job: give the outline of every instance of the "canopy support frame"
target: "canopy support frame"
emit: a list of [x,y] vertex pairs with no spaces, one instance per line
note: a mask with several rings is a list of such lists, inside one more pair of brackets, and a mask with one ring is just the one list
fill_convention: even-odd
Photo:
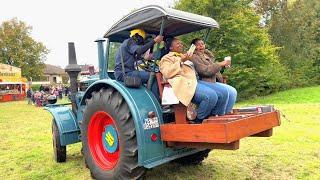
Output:
[[[155,78],[155,63],[156,63],[154,60],[153,65],[153,70],[150,74],[149,79],[147,85],[147,87],[150,91]],[[162,36],[163,36],[164,27],[165,25],[165,20],[166,20],[163,16],[161,23],[159,35]],[[156,51],[158,51],[160,48],[160,43],[157,43]]]

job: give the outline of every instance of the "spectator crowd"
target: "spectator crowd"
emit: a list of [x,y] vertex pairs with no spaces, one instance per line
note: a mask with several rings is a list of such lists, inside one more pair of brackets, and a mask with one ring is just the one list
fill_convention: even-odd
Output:
[[61,86],[63,85],[55,86],[51,86],[53,85],[46,86],[40,85],[39,89],[35,91],[30,87],[27,92],[28,104],[33,104],[38,107],[44,106],[48,104],[48,99],[50,95],[51,99],[53,97],[57,99],[61,99],[63,98],[63,94],[66,96],[68,96],[70,92],[68,86]]

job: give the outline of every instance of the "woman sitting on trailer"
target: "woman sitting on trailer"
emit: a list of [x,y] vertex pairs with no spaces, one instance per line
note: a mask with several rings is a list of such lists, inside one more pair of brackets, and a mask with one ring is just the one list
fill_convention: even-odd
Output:
[[178,99],[183,105],[188,106],[192,102],[198,105],[198,110],[196,119],[193,121],[196,123],[202,123],[202,121],[213,114],[215,108],[218,103],[218,96],[216,92],[212,89],[206,86],[202,81],[198,81],[196,75],[192,62],[188,60],[192,57],[186,53],[183,53],[183,44],[179,39],[175,38],[166,38],[166,49],[170,52],[161,58],[160,65],[160,71],[165,79],[166,78],[170,85],[172,86],[174,93]]
[[[223,67],[227,67],[231,65],[231,61],[227,61],[225,60],[221,62],[215,62],[215,59],[212,53],[207,49],[203,40],[198,38],[192,40],[191,44],[195,44],[196,48],[192,57],[191,60],[193,62],[195,69],[198,74],[199,78],[203,81],[205,85],[214,90],[221,96],[226,99],[226,105],[219,114],[231,113],[237,97],[237,92],[235,88],[229,85],[222,83],[223,79],[220,71]],[[218,79],[219,82],[215,81]]]

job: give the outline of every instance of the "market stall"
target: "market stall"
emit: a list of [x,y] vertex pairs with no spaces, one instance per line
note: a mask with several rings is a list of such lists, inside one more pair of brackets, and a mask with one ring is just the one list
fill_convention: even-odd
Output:
[[6,64],[0,64],[0,102],[15,101],[24,99],[26,95],[27,86],[27,82],[26,78],[21,77],[21,69],[16,67],[11,66]]

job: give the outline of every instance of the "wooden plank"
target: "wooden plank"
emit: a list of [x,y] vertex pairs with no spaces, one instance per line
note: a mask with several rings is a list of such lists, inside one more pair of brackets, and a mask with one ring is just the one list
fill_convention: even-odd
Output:
[[240,118],[242,118],[254,115],[256,115],[251,113],[249,114],[230,114],[222,116],[223,117]]
[[231,121],[233,120],[219,119],[207,119],[203,121],[203,124],[214,123],[226,123]]
[[239,112],[236,114],[243,115],[251,115],[252,116],[253,115],[262,114],[264,113],[256,112],[249,113],[247,112]]
[[212,116],[207,119],[204,120],[203,123],[220,123],[233,121],[239,119],[241,119],[255,115],[258,115],[256,114],[240,114],[242,115],[236,114],[228,114],[230,115],[218,116]]
[[216,118],[214,119],[205,119],[203,122],[203,124],[210,123],[225,123],[237,120],[238,119],[240,118],[218,118],[220,119]]
[[180,103],[181,104],[174,105],[175,119],[176,124],[188,124],[187,117],[187,107],[183,105]]
[[197,124],[164,124],[160,126],[161,136],[162,141],[186,142],[195,142],[218,143],[230,143],[239,139],[253,135],[280,125],[280,121],[279,112],[275,111],[276,112],[270,112],[235,120],[234,121],[222,122],[209,121],[209,123]]
[[273,133],[273,128],[272,128],[270,129],[269,129],[265,131],[252,135],[250,136],[257,137],[271,137]]
[[231,118],[225,117],[221,116],[223,117],[206,119],[205,118],[204,123],[209,123],[207,122],[214,121],[212,122],[219,120],[231,121],[236,120],[241,118]]
[[254,134],[261,133],[259,132],[265,131],[273,127],[281,125],[280,124],[279,114],[278,110],[273,112],[263,113],[264,114],[254,116],[250,116],[250,117],[239,120],[234,121],[230,123],[226,123],[226,136],[227,142],[230,142],[241,139],[241,138],[250,136]]
[[231,150],[235,150],[239,149],[240,142],[238,141],[233,141],[235,142],[227,143],[204,143],[186,142],[168,142],[167,146],[168,145],[172,147],[185,147],[201,149],[216,149]]
[[261,112],[255,111],[241,112],[238,111],[242,109],[232,109],[232,114],[237,115],[250,115],[261,114]]
[[207,119],[212,119],[224,117],[225,118],[242,118],[254,115],[256,114],[227,114],[229,115],[217,116],[211,116]]
[[219,143],[226,143],[226,129],[225,124],[221,124],[217,123],[215,124],[165,124],[160,126],[161,135],[161,139],[164,141],[187,142],[198,142]]

